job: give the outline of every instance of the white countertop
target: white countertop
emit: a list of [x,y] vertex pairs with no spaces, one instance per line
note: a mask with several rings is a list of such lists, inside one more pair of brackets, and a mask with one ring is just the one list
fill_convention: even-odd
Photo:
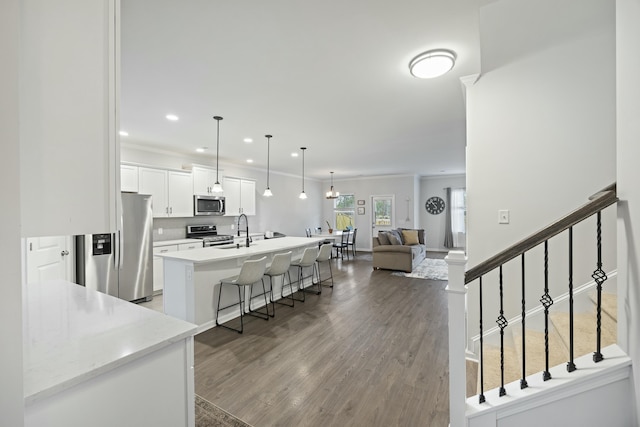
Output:
[[66,281],[53,281],[44,283],[28,284],[23,291],[23,359],[25,404],[50,396],[84,381],[102,374],[192,335],[196,332],[196,326],[192,324],[108,295]]
[[248,248],[242,246],[238,249],[233,245],[223,245],[230,248],[224,249],[216,246],[186,251],[172,252],[156,255],[161,257],[192,262],[195,264],[212,262],[241,257],[246,257],[263,254],[295,248],[313,245],[323,240],[323,238],[291,237],[283,237],[271,239],[255,241]]
[[167,246],[172,245],[176,245],[180,244],[189,243],[202,242],[202,240],[198,239],[188,238],[184,238],[186,239],[169,240],[161,241],[154,241],[153,243],[153,247]]

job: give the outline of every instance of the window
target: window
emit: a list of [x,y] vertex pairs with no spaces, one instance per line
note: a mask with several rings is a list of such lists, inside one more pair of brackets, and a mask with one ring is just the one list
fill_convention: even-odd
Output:
[[354,228],[355,204],[355,196],[351,194],[349,195],[341,195],[336,199],[334,201],[335,227],[338,230],[344,230],[348,228]]
[[460,188],[456,189],[451,189],[451,225],[454,247],[463,248],[466,246],[466,192],[464,188]]

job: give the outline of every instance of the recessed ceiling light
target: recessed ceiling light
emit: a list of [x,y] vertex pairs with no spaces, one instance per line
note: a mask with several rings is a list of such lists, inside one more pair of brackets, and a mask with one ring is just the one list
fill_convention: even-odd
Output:
[[246,143],[252,143],[253,141],[253,139],[251,138],[244,138],[243,142],[244,141]]
[[252,163],[255,161],[252,159],[247,159],[246,162],[248,163]]
[[119,135],[124,137],[129,136],[128,132],[127,132],[123,130],[121,130],[120,132],[119,130]]
[[444,49],[436,49],[424,52],[412,59],[409,64],[409,68],[412,75],[418,78],[434,78],[443,75],[452,69],[455,64],[456,56],[455,52]]
[[204,151],[209,147],[200,147],[195,150],[200,153],[206,152]]
[[177,116],[173,114],[167,114],[165,118],[171,121],[177,121],[179,120],[178,116]]
[[298,153],[296,152],[292,152],[291,155],[291,157],[298,157]]

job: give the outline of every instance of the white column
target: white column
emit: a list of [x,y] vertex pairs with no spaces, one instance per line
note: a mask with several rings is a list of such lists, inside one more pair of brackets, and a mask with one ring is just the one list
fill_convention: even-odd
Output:
[[466,337],[466,301],[465,272],[467,257],[463,251],[450,251],[445,260],[448,265],[448,285],[446,289],[448,293],[449,356],[449,389],[450,411],[450,427],[462,427],[466,425],[465,419],[466,407],[466,363],[465,359]]
[[0,172],[0,198],[3,202],[0,226],[0,270],[2,274],[2,296],[0,300],[0,340],[2,347],[0,354],[0,424],[4,426],[23,426],[24,413],[22,345],[22,306],[20,233],[21,229],[20,206],[20,176],[19,87],[20,40],[22,36],[21,10],[23,2],[16,0],[0,1],[0,55],[2,62],[0,69],[0,153],[3,163]]

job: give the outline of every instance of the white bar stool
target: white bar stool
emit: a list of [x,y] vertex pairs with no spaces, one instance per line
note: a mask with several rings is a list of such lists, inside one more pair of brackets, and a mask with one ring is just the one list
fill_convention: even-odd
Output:
[[[266,256],[256,260],[248,260],[244,262],[238,275],[226,278],[220,280],[220,286],[215,321],[216,325],[235,331],[239,333],[243,333],[244,301],[242,295],[243,291],[246,286],[250,286],[249,309],[248,314],[267,320],[269,319],[268,312],[268,305],[266,297],[266,292],[263,277],[266,270]],[[218,320],[219,311],[236,305],[240,306],[240,320],[241,326],[239,330],[219,323]],[[262,281],[263,292],[267,314],[254,311],[251,310],[251,302],[253,285],[259,281]],[[221,294],[223,285],[233,285],[238,287],[239,302],[220,308]]]
[[330,288],[333,288],[334,284],[332,272],[331,262],[332,252],[332,243],[322,244],[316,259],[317,267],[318,284],[321,285],[324,280],[329,280],[329,278],[322,280],[321,277],[321,269],[320,263],[327,262],[329,266],[330,275],[331,283]]
[[[272,312],[271,317],[275,317],[275,303],[292,307],[294,306],[293,290],[289,270],[291,264],[292,252],[289,251],[285,253],[275,254],[270,265],[265,272],[265,275],[269,277],[270,287],[270,299],[272,306]],[[280,276],[282,277],[281,284],[281,293],[282,299],[285,299],[284,293],[285,277],[285,273],[289,275],[289,282],[290,290],[289,299],[291,300],[291,304],[285,304],[284,302],[274,301],[273,290],[273,278]]]
[[[298,301],[305,302],[305,293],[309,291],[304,286],[304,279],[311,277],[312,286],[315,284],[314,279],[316,268],[316,261],[318,253],[318,249],[314,247],[309,247],[305,249],[301,258],[291,262],[291,266],[298,268],[298,288],[302,293],[302,299]],[[304,269],[311,267],[312,269],[311,275],[304,276]],[[321,292],[321,287],[318,283],[318,290],[311,293],[320,294]]]

